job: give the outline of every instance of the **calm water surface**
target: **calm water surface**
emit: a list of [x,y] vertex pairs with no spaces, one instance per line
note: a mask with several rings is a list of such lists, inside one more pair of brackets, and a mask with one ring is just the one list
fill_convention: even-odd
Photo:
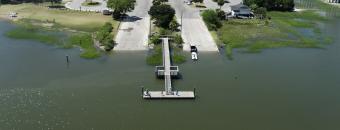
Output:
[[[270,49],[258,54],[234,53],[234,60],[229,60],[223,55],[215,53],[200,54],[200,60],[196,63],[189,61],[179,67],[184,79],[174,81],[174,86],[180,90],[188,90],[197,89],[198,98],[194,100],[143,100],[140,95],[142,86],[154,90],[163,90],[163,81],[155,78],[152,67],[145,64],[146,52],[128,53],[118,53],[95,60],[87,60],[79,58],[79,49],[64,50],[28,40],[15,40],[4,37],[3,33],[15,26],[5,22],[0,22],[0,130],[45,130],[49,129],[88,130],[182,130],[192,129],[201,130],[334,130],[340,129],[340,36],[340,20],[333,20],[326,24],[323,30],[327,34],[335,38],[333,43],[324,49],[296,49],[292,48]],[[70,55],[71,62],[68,66],[65,61],[65,55]]]

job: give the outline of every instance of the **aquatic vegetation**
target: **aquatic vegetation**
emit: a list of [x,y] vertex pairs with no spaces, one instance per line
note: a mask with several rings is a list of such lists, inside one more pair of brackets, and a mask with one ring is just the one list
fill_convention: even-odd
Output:
[[38,41],[44,43],[53,44],[57,44],[61,42],[58,38],[58,37],[54,35],[48,34],[45,33],[34,29],[31,29],[20,27],[13,30],[11,30],[5,33],[6,36],[11,38],[18,39],[25,39]]
[[80,46],[78,47],[82,48],[82,53],[79,55],[84,58],[91,59],[99,57],[101,55],[99,51],[94,47],[93,42],[92,36],[89,34],[76,34],[71,36],[66,44],[66,46]]
[[[153,50],[151,51],[146,60],[147,64],[150,65],[162,65],[163,63],[163,56],[162,52],[163,52],[161,44],[156,44],[158,45],[155,45]],[[172,53],[171,57],[171,61],[175,64],[180,64],[186,62],[186,58],[183,53],[181,49],[173,46],[171,46],[171,53]]]
[[162,65],[162,46],[158,44],[155,44],[154,49],[152,51],[147,57],[146,61],[148,65]]
[[62,33],[55,30],[49,30],[43,29],[38,26],[30,25],[32,24],[21,24],[16,28],[5,33],[6,36],[10,38],[17,39],[21,39],[37,41],[43,43],[54,45],[67,49],[68,48],[72,48],[77,46],[81,48],[83,50],[81,54],[80,55],[81,57],[89,59],[96,58],[100,56],[100,52],[96,50],[96,49],[93,44],[93,40],[91,35],[89,33],[71,34],[71,36],[67,36],[64,34],[65,32]]
[[254,19],[244,20],[234,19],[224,22],[223,27],[216,32],[212,33],[215,40],[227,45],[226,50],[228,57],[231,57],[233,48],[244,48],[245,52],[261,52],[262,49],[269,48],[289,47],[308,48],[322,48],[324,44],[331,42],[331,38],[322,35],[321,30],[319,26],[322,22],[327,20],[327,18],[319,14],[315,11],[291,12],[274,12],[268,12],[270,19],[264,20]]

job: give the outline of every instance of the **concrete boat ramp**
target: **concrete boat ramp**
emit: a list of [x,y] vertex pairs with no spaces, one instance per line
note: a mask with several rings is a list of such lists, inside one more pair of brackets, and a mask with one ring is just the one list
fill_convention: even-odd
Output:
[[163,91],[156,91],[142,90],[142,95],[144,99],[194,99],[195,97],[195,91],[174,91],[172,87],[171,80],[172,77],[174,77],[178,76],[178,72],[179,72],[178,66],[171,66],[170,54],[170,50],[169,39],[167,38],[162,38],[163,44],[162,43],[163,55],[163,66],[156,66],[156,68],[155,72],[158,77],[164,77],[165,82],[164,84],[165,90]]

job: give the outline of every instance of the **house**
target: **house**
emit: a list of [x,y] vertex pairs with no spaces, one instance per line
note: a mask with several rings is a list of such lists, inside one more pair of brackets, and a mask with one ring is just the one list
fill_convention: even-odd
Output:
[[340,0],[329,0],[329,3],[340,3]]
[[244,17],[248,18],[253,16],[253,14],[251,10],[248,6],[244,5],[241,3],[233,6],[231,6],[231,14],[233,17],[244,18]]

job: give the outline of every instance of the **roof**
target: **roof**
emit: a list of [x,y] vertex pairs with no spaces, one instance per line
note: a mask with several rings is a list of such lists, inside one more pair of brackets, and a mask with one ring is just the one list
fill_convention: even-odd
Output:
[[233,6],[231,6],[231,10],[249,10],[250,12],[250,8],[248,6],[241,3]]

